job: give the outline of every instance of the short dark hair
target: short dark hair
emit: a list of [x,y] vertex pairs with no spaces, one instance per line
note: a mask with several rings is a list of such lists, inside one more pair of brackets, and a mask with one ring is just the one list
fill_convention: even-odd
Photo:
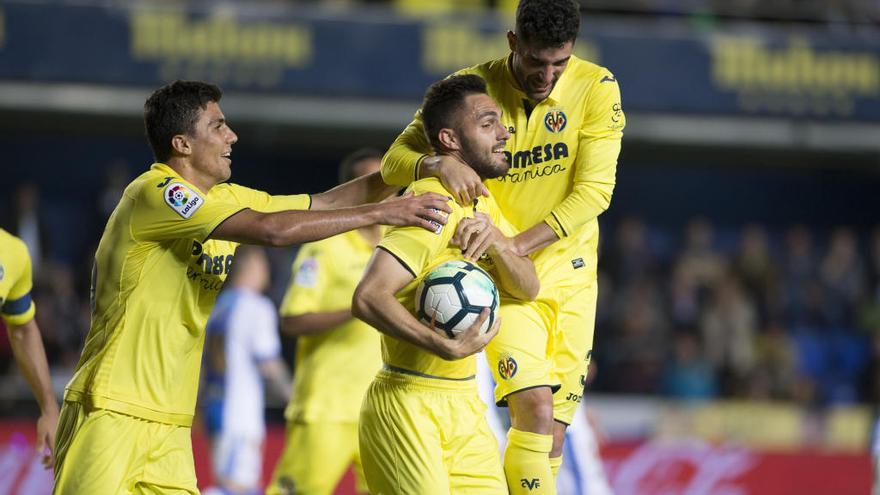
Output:
[[338,171],[339,179],[339,183],[344,183],[356,178],[355,171],[355,166],[362,161],[370,159],[376,159],[381,160],[383,156],[381,152],[373,148],[360,148],[350,153],[344,157],[340,163]]
[[556,47],[570,41],[574,42],[580,29],[580,17],[579,6],[575,0],[520,0],[516,12],[516,35],[527,43],[534,43],[540,48]]
[[171,139],[177,134],[193,134],[200,110],[206,109],[209,102],[219,102],[222,96],[222,92],[216,85],[198,81],[182,81],[178,80],[164,86],[155,91],[146,101],[144,105],[144,122],[146,133],[156,161],[165,163],[171,156]]
[[421,112],[426,136],[433,148],[437,151],[441,151],[443,147],[438,138],[439,131],[444,128],[451,128],[455,124],[454,120],[466,97],[472,94],[488,94],[486,83],[481,77],[471,74],[455,75],[434,83],[429,87],[425,95]]

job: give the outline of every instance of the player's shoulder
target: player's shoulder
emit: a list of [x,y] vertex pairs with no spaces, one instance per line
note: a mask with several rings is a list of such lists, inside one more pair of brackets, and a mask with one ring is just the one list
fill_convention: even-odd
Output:
[[3,229],[0,229],[0,252],[9,253],[15,257],[28,256],[27,247],[23,240]]
[[417,180],[411,183],[407,190],[408,192],[412,192],[416,194],[421,194],[429,192],[433,192],[447,196],[451,198],[451,193],[446,189],[438,178],[432,177],[428,177]]
[[468,74],[481,76],[491,87],[505,78],[506,71],[507,57],[493,60],[459,70],[453,75],[463,75]]

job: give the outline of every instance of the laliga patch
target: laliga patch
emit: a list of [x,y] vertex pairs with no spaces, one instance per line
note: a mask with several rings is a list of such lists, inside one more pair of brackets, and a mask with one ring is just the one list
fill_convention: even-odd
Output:
[[498,363],[498,372],[502,379],[507,380],[513,377],[516,373],[518,369],[518,364],[512,356],[508,355],[503,355]]
[[565,129],[567,122],[567,117],[563,111],[558,109],[555,109],[548,111],[544,118],[544,123],[547,130],[554,133],[558,133]]
[[313,257],[309,257],[302,262],[294,278],[294,284],[301,287],[310,288],[316,287],[318,280],[319,265],[317,259]]
[[187,186],[181,183],[176,182],[170,184],[165,188],[164,195],[165,202],[177,213],[185,219],[189,219],[201,206],[204,202],[203,198]]

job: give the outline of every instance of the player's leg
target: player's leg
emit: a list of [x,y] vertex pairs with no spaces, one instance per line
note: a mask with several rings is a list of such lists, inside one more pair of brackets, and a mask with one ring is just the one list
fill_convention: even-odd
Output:
[[583,396],[591,353],[594,333],[597,292],[597,285],[595,281],[559,291],[558,302],[557,324],[552,335],[553,347],[554,351],[552,355],[554,381],[561,384],[560,390],[555,394],[553,403],[554,437],[553,447],[550,455],[555,475],[562,463],[566,427],[571,423]]
[[56,460],[54,495],[115,495],[121,493],[129,493],[135,482],[145,456],[144,434],[140,420],[105,410],[86,411],[80,403],[66,402],[62,407],[56,439]]
[[443,394],[419,385],[420,381],[428,380],[381,371],[366,393],[362,406],[359,424],[359,446],[365,476],[371,495],[384,495],[416,493],[422,495],[448,495],[450,491],[448,475],[444,464],[441,443],[441,432],[433,417],[438,405],[438,396]]
[[356,424],[331,422],[327,423],[297,422],[290,421],[287,426],[287,436],[284,451],[276,466],[271,483],[267,490],[268,495],[285,495],[293,493],[307,495],[328,495],[332,494],[355,455],[358,442]]
[[458,404],[452,404],[451,419],[445,426],[449,434],[455,435],[445,450],[446,463],[449,467],[450,493],[484,494],[491,495],[508,493],[506,480],[501,461],[495,436],[485,417],[485,407],[480,398],[465,398]]
[[496,381],[496,400],[502,403],[506,402],[510,409],[511,427],[508,433],[504,459],[504,469],[511,494],[525,494],[556,493],[549,460],[549,456],[553,442],[553,390],[557,385],[551,375],[551,364],[549,358],[549,330],[553,325],[553,308],[545,302],[525,303],[502,301],[501,312],[503,324],[499,333],[487,348],[487,356]]
[[244,436],[228,432],[221,432],[215,440],[212,449],[213,470],[216,485],[226,491],[222,493],[239,493],[244,494],[257,492],[260,487],[260,477],[262,473],[262,439],[257,437]]

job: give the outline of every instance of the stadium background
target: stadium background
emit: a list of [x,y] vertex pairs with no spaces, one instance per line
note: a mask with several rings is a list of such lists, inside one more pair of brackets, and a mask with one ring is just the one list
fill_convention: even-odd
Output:
[[[602,218],[601,293],[594,358],[599,370],[585,402],[599,420],[606,468],[616,493],[867,493],[871,477],[868,453],[871,426],[880,395],[880,224],[876,200],[880,173],[880,4],[866,0],[681,0],[582,0],[584,20],[576,53],[610,68],[619,79],[628,121],[612,207]],[[0,6],[0,196],[0,226],[26,237],[35,257],[35,298],[56,388],[60,394],[75,364],[88,323],[88,273],[95,244],[123,186],[152,162],[140,119],[144,99],[156,87],[175,78],[205,79],[224,87],[224,111],[241,140],[234,148],[233,181],[275,193],[317,192],[335,184],[337,160],[360,145],[384,149],[410,119],[427,84],[457,69],[507,53],[503,33],[512,23],[512,0],[272,1],[1,1]],[[0,493],[45,494],[47,477],[29,451],[35,407],[3,337],[0,346]],[[279,299],[287,283],[293,250],[273,250],[273,298]],[[270,401],[270,448],[280,449],[282,404]],[[196,452],[203,484],[209,480],[203,437],[196,427]]]

